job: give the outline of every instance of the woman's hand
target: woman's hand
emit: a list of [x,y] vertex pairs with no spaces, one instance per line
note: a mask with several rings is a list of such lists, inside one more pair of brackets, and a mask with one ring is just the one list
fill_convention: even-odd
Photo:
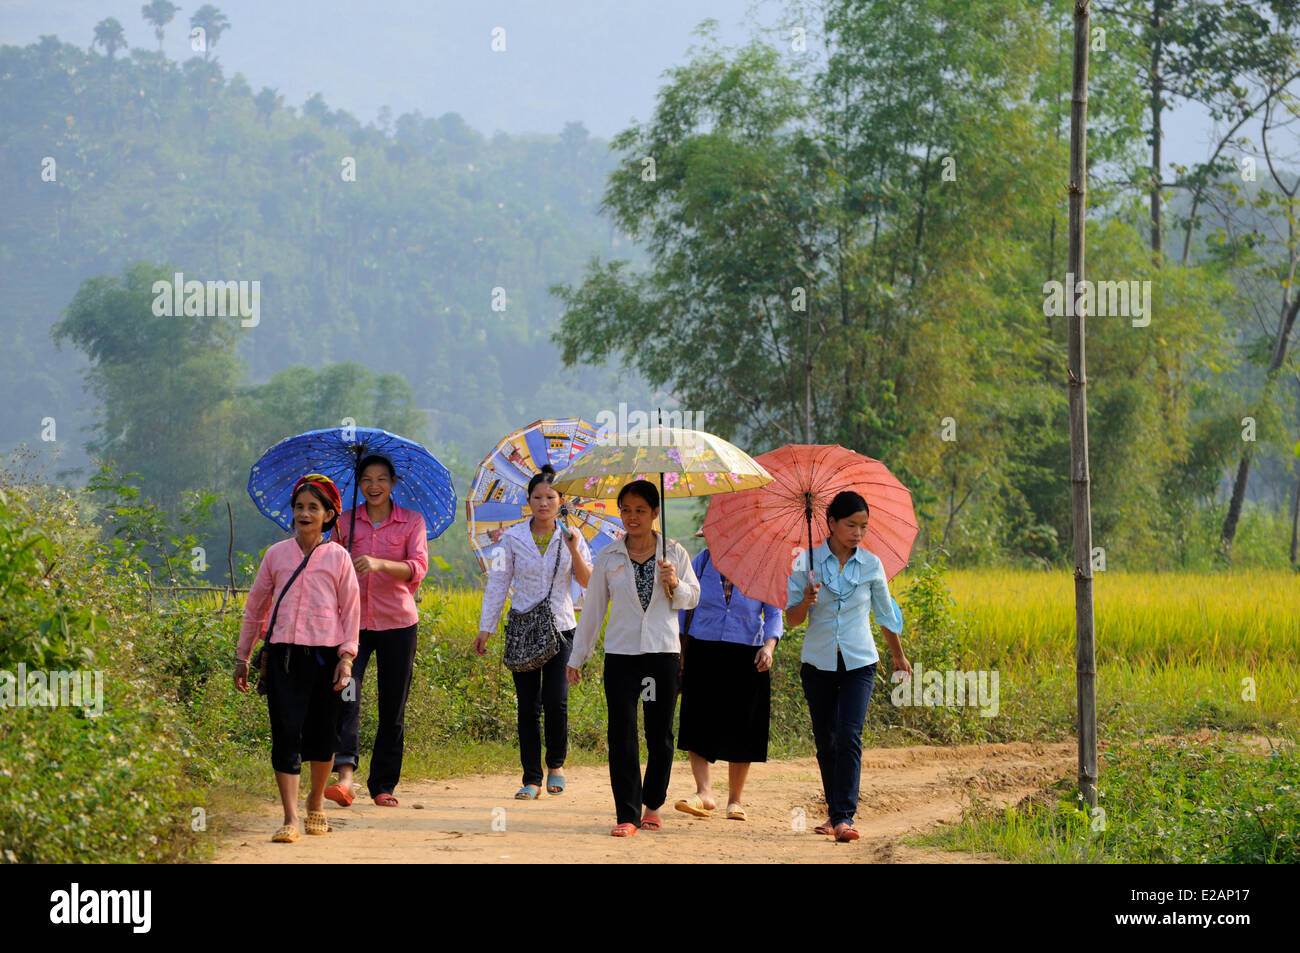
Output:
[[334,672],[334,682],[333,689],[340,692],[351,681],[352,665],[352,657],[340,657]]
[[894,671],[897,672],[901,671],[906,673],[909,679],[912,675],[912,667],[909,661],[901,651],[894,656]]
[[566,532],[566,527],[560,527],[559,531],[561,532],[565,543],[573,557],[577,557],[579,553],[579,537],[576,531],[570,529]]
[[577,686],[581,680],[581,670],[568,665],[566,668],[566,676],[569,686]]
[[359,555],[353,558],[353,565],[358,576],[368,573],[382,570],[384,561],[372,556]]
[[774,648],[776,643],[776,639],[769,639],[765,643],[758,651],[755,657],[755,662],[758,673],[769,671],[773,663]]
[[665,559],[659,559],[659,563],[661,579],[665,587],[666,594],[671,598],[674,591],[679,583],[673,563]]
[[473,643],[473,650],[475,654],[481,657],[487,655],[487,642],[492,633],[481,629]]
[[249,669],[249,662],[242,660],[237,660],[234,672],[234,684],[238,691],[246,693],[249,689],[248,681]]

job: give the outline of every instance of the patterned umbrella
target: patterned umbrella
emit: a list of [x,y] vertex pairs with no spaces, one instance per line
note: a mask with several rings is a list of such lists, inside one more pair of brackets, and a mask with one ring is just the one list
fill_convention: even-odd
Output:
[[866,498],[870,511],[867,531],[860,545],[880,558],[888,579],[906,566],[918,528],[910,493],[881,462],[835,445],[787,445],[755,458],[772,474],[772,482],[757,490],[735,494],[711,501],[703,529],[713,563],[747,596],[776,605],[785,605],[788,580],[798,559],[828,538],[825,509],[837,493],[851,489]]
[[666,556],[666,500],[672,497],[689,497],[728,493],[761,487],[772,479],[765,469],[737,447],[715,435],[700,431],[659,426],[626,434],[609,434],[580,456],[553,482],[556,489],[604,499],[615,498],[623,486],[634,480],[659,478],[661,497],[665,502],[660,514]]
[[[289,496],[297,479],[308,472],[319,472],[333,479],[345,504],[350,495],[353,511],[357,504],[356,466],[366,455],[380,454],[392,462],[397,478],[390,497],[395,504],[421,513],[425,521],[427,538],[437,538],[453,521],[456,508],[456,493],[450,472],[423,445],[380,429],[349,426],[312,431],[280,441],[264,453],[251,470],[247,490],[260,511],[290,532],[293,528]],[[354,525],[348,535],[349,541],[355,537]]]
[[[550,463],[558,473],[599,438],[593,425],[577,418],[539,420],[505,437],[479,465],[465,502],[469,539],[485,572],[491,557],[491,551],[506,529],[532,515],[527,501],[527,484],[545,463]],[[611,501],[570,495],[566,495],[564,505],[568,515],[559,519],[564,528],[581,532],[594,554],[614,539],[621,538],[624,532],[615,507]],[[575,582],[575,605],[580,601],[582,590]]]

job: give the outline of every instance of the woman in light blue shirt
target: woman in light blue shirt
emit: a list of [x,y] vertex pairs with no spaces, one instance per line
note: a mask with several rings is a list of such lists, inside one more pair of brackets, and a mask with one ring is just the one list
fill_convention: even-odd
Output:
[[869,507],[856,491],[839,492],[827,508],[828,540],[812,552],[812,572],[796,571],[789,579],[785,622],[793,627],[808,619],[802,654],[801,679],[810,714],[829,818],[813,830],[846,842],[859,838],[853,823],[858,801],[861,764],[861,737],[879,659],[870,627],[870,613],[874,613],[889,644],[896,671],[912,672],[899,638],[903,622],[900,609],[890,594],[880,558],[859,547],[868,525]]
[[675,810],[706,818],[717,808],[711,789],[710,764],[720,759],[729,762],[727,819],[747,820],[742,804],[742,793],[751,762],[766,762],[770,712],[770,673],[773,651],[782,633],[781,608],[744,596],[712,563],[706,548],[691,563],[702,588],[698,606],[680,614],[683,643],[683,667],[678,749],[688,751],[697,790],[694,796],[676,801]]

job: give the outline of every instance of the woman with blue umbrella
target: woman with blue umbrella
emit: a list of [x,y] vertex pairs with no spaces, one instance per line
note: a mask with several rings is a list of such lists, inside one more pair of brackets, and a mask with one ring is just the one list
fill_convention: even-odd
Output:
[[345,497],[351,495],[352,507],[341,514],[334,537],[349,550],[360,585],[361,633],[352,682],[343,696],[343,717],[335,760],[340,780],[325,791],[326,797],[345,807],[355,799],[352,776],[359,763],[360,694],[367,665],[373,655],[378,669],[378,725],[367,783],[370,795],[379,806],[398,806],[394,791],[399,780],[404,748],[404,716],[417,646],[418,614],[415,597],[428,565],[427,541],[444,531],[454,518],[456,495],[449,471],[420,444],[375,428],[344,427],[309,432],[277,443],[253,467],[248,490],[265,514],[279,520],[274,505],[278,485],[293,468],[306,466],[332,476]]

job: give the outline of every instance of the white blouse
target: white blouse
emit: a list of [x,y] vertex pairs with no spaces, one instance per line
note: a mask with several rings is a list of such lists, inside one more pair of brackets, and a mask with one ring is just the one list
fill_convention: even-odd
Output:
[[[573,579],[573,560],[558,522],[544,555],[540,553],[532,535],[530,519],[525,519],[506,530],[497,544],[487,551],[489,576],[484,595],[479,626],[480,631],[495,632],[509,591],[513,609],[526,611],[538,605],[545,596],[548,582],[556,565],[556,546],[560,548],[559,569],[555,570],[550,596],[557,627],[561,632],[575,629],[576,621],[570,592]],[[578,532],[578,547],[585,561],[591,563],[591,551],[584,537]]]
[[[584,599],[584,609],[575,634],[569,665],[579,669],[591,655],[605,618],[606,606],[610,608],[605,634],[605,654],[634,655],[650,653],[674,653],[680,651],[679,631],[677,610],[693,609],[699,601],[700,586],[685,548],[670,539],[667,545],[667,558],[673,563],[679,583],[670,601],[664,592],[656,553],[654,590],[648,608],[642,609],[636,587],[634,570],[623,538],[610,543],[597,555]],[[660,546],[660,535],[655,533],[656,549]]]

